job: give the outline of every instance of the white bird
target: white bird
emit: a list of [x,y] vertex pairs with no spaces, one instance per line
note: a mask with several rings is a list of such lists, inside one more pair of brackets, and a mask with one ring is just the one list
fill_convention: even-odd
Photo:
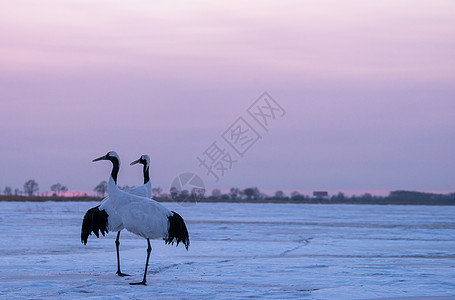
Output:
[[112,151],[103,156],[92,161],[108,160],[112,162],[113,166],[111,174],[108,183],[108,191],[110,200],[114,209],[121,218],[124,226],[127,230],[146,239],[148,244],[147,255],[143,280],[137,283],[129,283],[134,286],[139,284],[146,285],[146,277],[149,259],[152,248],[150,244],[150,239],[157,239],[162,238],[166,244],[172,244],[176,241],[177,247],[181,241],[188,251],[189,244],[190,244],[188,232],[184,221],[180,215],[167,209],[159,203],[149,198],[139,196],[127,193],[119,189],[117,185],[117,177],[120,165],[120,159],[116,152]]
[[[88,237],[93,232],[99,239],[99,230],[103,236],[110,231],[117,232],[117,237],[115,241],[117,257],[117,270],[116,274],[119,276],[129,276],[129,275],[121,272],[120,267],[119,245],[120,245],[119,239],[121,230],[123,230],[124,226],[121,218],[117,213],[112,206],[112,202],[108,196],[99,205],[88,210],[83,219],[81,231],[81,241],[85,246],[87,243]],[[149,174],[150,159],[148,155],[142,155],[139,159],[131,163],[131,165],[139,163],[143,165],[144,184],[140,186],[127,190],[128,193],[150,198],[152,194],[152,187]]]

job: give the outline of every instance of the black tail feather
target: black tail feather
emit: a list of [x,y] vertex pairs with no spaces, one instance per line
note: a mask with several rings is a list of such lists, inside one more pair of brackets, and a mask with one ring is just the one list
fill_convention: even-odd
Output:
[[169,221],[169,226],[168,237],[164,239],[166,244],[173,244],[175,240],[177,247],[181,241],[185,246],[187,251],[190,244],[189,236],[185,223],[183,219],[180,215],[173,211],[171,211],[172,215],[168,217]]
[[87,244],[88,236],[93,232],[99,239],[99,232],[101,232],[103,236],[108,232],[108,214],[104,210],[102,211],[99,210],[99,205],[92,208],[87,211],[83,219],[81,231],[81,242],[85,245]]

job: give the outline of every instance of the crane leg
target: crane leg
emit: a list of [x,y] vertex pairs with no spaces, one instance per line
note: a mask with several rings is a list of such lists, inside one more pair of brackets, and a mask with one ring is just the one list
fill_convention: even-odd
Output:
[[145,270],[142,282],[134,283],[130,283],[130,285],[146,285],[146,278],[148,265],[150,254],[152,250],[149,239],[147,239],[148,246],[147,251],[147,257],[146,261]]
[[120,267],[120,262],[119,249],[120,241],[119,243],[120,232],[122,231],[118,231],[117,237],[115,241],[116,248],[117,260],[117,271],[116,273],[117,275],[122,277],[127,276],[131,276],[127,274],[121,272]]

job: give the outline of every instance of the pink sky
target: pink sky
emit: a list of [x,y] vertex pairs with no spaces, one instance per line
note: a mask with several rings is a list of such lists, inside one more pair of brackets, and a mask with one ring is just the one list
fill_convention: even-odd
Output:
[[[272,1],[128,1],[3,1],[0,5],[0,175],[0,190],[7,186],[20,187],[30,178],[37,180],[41,191],[49,190],[51,184],[61,182],[73,190],[91,190],[100,181],[107,178],[110,165],[92,164],[90,160],[115,149],[123,160],[119,181],[132,186],[141,181],[139,169],[126,165],[146,152],[152,159],[152,178],[155,185],[167,190],[173,178],[181,172],[191,171],[200,174],[208,188],[220,188],[257,186],[269,190],[382,190],[405,189],[441,191],[455,191],[453,175],[455,146],[455,3],[451,1]],[[288,112],[218,183],[206,176],[195,159],[240,116],[263,91],[269,92]]]

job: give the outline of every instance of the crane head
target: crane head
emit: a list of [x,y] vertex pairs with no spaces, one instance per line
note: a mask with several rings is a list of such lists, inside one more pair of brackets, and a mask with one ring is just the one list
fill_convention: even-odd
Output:
[[102,160],[108,160],[112,161],[116,159],[119,163],[120,162],[118,154],[114,151],[110,151],[104,156],[102,156],[98,158],[92,160],[92,162],[94,162]]
[[130,165],[134,165],[139,163],[145,166],[149,166],[150,164],[150,159],[148,155],[142,155],[139,159],[130,163]]

